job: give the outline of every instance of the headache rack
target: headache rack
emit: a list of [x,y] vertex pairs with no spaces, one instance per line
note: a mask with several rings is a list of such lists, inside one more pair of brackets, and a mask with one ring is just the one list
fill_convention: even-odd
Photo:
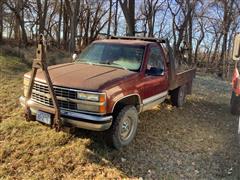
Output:
[[161,43],[165,43],[169,40],[168,39],[160,38],[146,37],[142,37],[126,36],[110,36],[109,40],[110,39],[116,39],[131,40],[139,40],[152,42]]

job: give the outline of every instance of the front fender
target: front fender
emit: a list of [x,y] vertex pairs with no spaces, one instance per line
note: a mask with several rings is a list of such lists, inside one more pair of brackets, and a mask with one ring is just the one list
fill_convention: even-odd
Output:
[[134,96],[136,97],[138,102],[136,103],[140,105],[142,104],[142,102],[141,97],[138,91],[120,91],[116,92],[111,94],[111,96],[108,92],[107,95],[108,99],[107,106],[107,112],[109,113],[113,113],[115,107],[118,102],[126,98],[130,98],[130,97]]

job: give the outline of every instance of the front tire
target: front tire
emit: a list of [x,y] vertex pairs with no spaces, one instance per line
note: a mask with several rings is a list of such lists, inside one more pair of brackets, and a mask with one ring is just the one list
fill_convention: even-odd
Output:
[[108,137],[108,141],[110,144],[110,145],[119,150],[120,149],[125,146],[126,146],[131,143],[134,138],[135,137],[138,123],[138,113],[135,107],[131,105],[129,105],[124,107],[118,112],[117,112],[114,118],[113,123],[109,131],[109,133],[107,133]]

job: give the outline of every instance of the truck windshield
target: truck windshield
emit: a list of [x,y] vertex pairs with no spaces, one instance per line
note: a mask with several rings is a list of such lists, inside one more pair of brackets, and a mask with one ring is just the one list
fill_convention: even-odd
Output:
[[133,71],[138,71],[140,68],[142,63],[144,52],[145,47],[143,46],[135,46],[118,44],[102,43],[93,43],[84,50],[79,56],[76,62],[93,64],[109,66],[126,69]]

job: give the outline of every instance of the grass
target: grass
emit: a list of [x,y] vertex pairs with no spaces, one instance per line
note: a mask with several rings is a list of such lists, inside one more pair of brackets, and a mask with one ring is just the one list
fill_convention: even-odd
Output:
[[15,57],[9,56],[0,56],[0,82],[1,86],[0,99],[0,110],[1,108],[0,115],[0,122],[4,119],[20,114],[18,109],[17,108],[18,106],[18,101],[17,97],[21,96],[22,90],[22,80],[23,72],[26,72],[29,68],[23,63],[22,63],[20,59]]
[[72,135],[62,132],[58,133],[51,129],[36,122],[27,122],[24,120],[23,111],[18,102],[18,98],[22,93],[22,78],[23,72],[29,70],[20,59],[8,56],[0,56],[0,74],[1,80],[0,103],[0,152],[0,179],[101,179],[112,178],[119,179],[123,178],[166,179],[234,179],[239,177],[240,167],[240,163],[239,146],[237,140],[237,119],[229,113],[230,84],[205,75],[197,76],[194,85],[193,94],[188,97],[186,105],[182,108],[177,108],[173,107],[167,102],[149,111],[145,112],[140,115],[140,121],[136,138],[132,144],[121,151],[117,151],[108,147],[105,142],[103,133],[92,132],[84,130],[78,130],[76,134]]

